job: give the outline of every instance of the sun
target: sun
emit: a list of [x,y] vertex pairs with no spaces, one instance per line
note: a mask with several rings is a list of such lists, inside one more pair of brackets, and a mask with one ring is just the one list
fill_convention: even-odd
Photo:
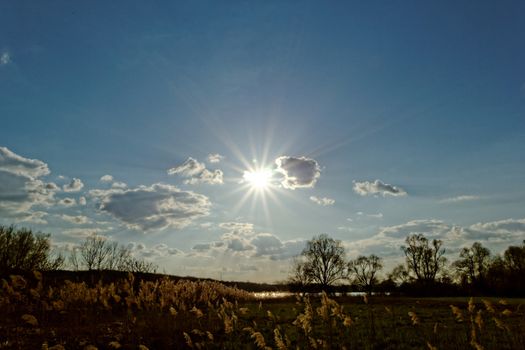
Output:
[[255,169],[257,170],[244,171],[243,179],[247,182],[252,189],[260,190],[264,190],[268,188],[271,184],[272,172],[268,169]]

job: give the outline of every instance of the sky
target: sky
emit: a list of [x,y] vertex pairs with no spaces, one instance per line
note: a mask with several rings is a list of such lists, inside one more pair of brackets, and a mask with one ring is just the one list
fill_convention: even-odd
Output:
[[129,247],[135,256],[157,263],[160,272],[230,280],[262,282],[284,281],[289,274],[291,261],[312,237],[324,233],[343,242],[348,258],[375,253],[385,259],[386,271],[402,259],[401,245],[408,234],[421,233],[431,239],[442,239],[450,260],[456,258],[460,249],[478,241],[496,253],[525,240],[525,3],[518,1],[361,2],[353,1],[143,1],[81,2],[1,1],[0,6],[0,223],[50,233],[54,249],[70,252],[89,235],[96,234]]

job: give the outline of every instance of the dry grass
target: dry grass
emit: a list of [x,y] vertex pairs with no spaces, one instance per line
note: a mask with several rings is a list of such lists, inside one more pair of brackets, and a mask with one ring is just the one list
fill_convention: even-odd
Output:
[[291,298],[279,300],[255,300],[250,293],[215,282],[172,281],[167,278],[152,282],[136,281],[132,274],[125,279],[106,284],[100,283],[92,286],[68,281],[59,286],[44,286],[41,276],[37,271],[32,279],[15,276],[1,280],[0,306],[4,314],[0,321],[0,349],[171,349],[176,348],[279,349],[525,349],[525,319],[520,300],[460,299],[426,299],[374,297],[365,300],[358,298],[330,298],[326,295],[316,298]]

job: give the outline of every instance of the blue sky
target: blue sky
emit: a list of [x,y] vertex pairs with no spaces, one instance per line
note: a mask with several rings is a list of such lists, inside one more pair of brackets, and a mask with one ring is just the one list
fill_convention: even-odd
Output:
[[[283,1],[247,2],[92,2],[88,3],[15,1],[0,3],[0,222],[50,232],[57,248],[70,249],[92,232],[129,246],[137,255],[156,262],[166,272],[237,280],[274,281],[286,278],[290,260],[314,234],[326,233],[344,242],[349,256],[376,253],[393,263],[402,256],[399,247],[407,234],[418,232],[444,240],[453,259],[459,248],[478,240],[495,252],[525,239],[525,48],[525,5],[520,1],[488,2],[348,2]],[[267,168],[270,176],[262,190],[243,178],[244,172]]]

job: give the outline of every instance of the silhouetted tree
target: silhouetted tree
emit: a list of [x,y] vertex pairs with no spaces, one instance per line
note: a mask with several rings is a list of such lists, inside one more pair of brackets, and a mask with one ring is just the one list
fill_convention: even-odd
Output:
[[73,269],[77,270],[84,266],[88,270],[112,270],[136,272],[154,272],[158,269],[156,265],[147,261],[133,257],[130,250],[124,246],[120,245],[116,242],[112,242],[101,236],[93,235],[88,237],[76,250],[75,248],[68,259]]
[[342,245],[341,241],[330,238],[327,234],[322,234],[311,239],[301,254],[301,260],[297,260],[294,270],[297,273],[302,274],[301,279],[310,283],[317,283],[323,290],[327,290],[337,282],[345,278],[346,274],[347,263],[345,259],[345,251]]
[[357,258],[348,262],[348,269],[349,277],[352,278],[354,283],[358,286],[363,289],[369,294],[371,293],[373,288],[378,282],[377,273],[383,268],[382,259],[375,255],[367,256],[360,256]]
[[40,233],[33,234],[32,230],[24,228],[17,229],[13,226],[6,227],[0,225],[0,273],[5,273],[11,270],[22,270],[26,271],[35,270],[48,270],[57,269],[62,265],[64,260],[61,255],[52,257],[49,235]]
[[414,274],[416,280],[424,284],[430,284],[436,281],[437,274],[443,269],[447,259],[443,256],[446,250],[442,247],[443,241],[434,239],[431,243],[421,234],[414,234],[407,237],[405,241],[407,246],[402,246],[402,249],[405,255],[408,271]]
[[504,262],[509,271],[513,273],[521,274],[525,273],[525,239],[521,246],[509,246],[505,252],[503,256]]
[[478,287],[482,282],[490,264],[490,258],[491,254],[489,249],[484,247],[479,242],[475,242],[470,248],[468,247],[463,248],[460,253],[460,259],[454,262],[453,265],[462,282]]
[[409,282],[411,279],[410,273],[407,269],[405,264],[399,264],[393,268],[391,272],[387,275],[387,279],[391,280],[398,285]]

